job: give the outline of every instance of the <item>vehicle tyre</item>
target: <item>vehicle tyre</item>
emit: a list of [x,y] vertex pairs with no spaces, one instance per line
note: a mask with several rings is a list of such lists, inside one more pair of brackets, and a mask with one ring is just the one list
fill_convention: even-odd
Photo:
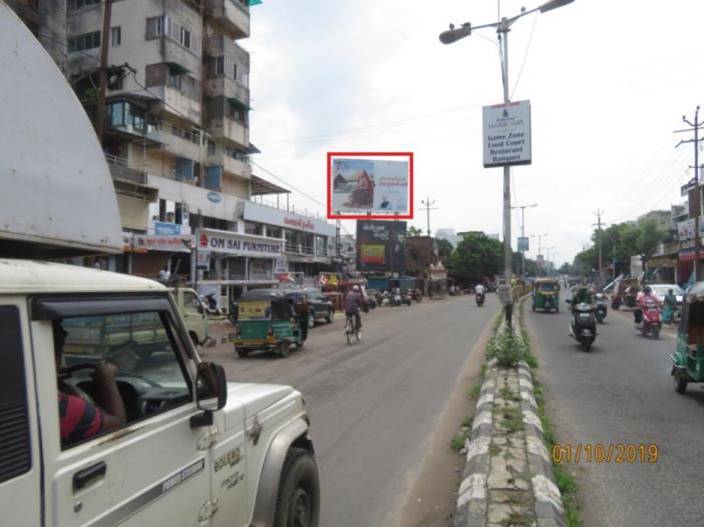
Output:
[[317,527],[319,522],[320,500],[320,489],[318,468],[314,458],[308,451],[298,448],[291,448],[285,462],[279,487],[274,527]]
[[195,346],[199,346],[199,340],[197,335],[194,331],[190,331],[189,334],[190,337],[192,341]]
[[675,391],[680,394],[684,394],[686,392],[687,384],[687,380],[683,378],[681,374],[679,374],[676,369],[673,374],[674,385],[675,387]]
[[309,329],[313,329],[315,326],[315,316],[314,312],[310,312],[308,316],[308,327]]
[[277,352],[280,358],[284,358],[288,356],[290,348],[290,345],[288,341],[283,341],[278,344],[277,348]]
[[304,341],[302,340],[298,341],[297,340],[295,344],[294,345],[294,350],[298,350],[302,348],[304,344]]
[[334,320],[334,310],[330,309],[326,318],[327,323],[331,324]]
[[248,355],[249,351],[245,349],[235,347],[235,350],[237,354],[240,358],[246,358]]
[[534,312],[536,311],[536,307],[534,304],[532,307],[532,311]]
[[350,321],[348,320],[346,323],[345,328],[345,332],[347,343],[349,346],[352,342],[352,330]]
[[652,335],[654,340],[658,340],[659,339],[660,329],[659,327],[653,327],[652,330]]

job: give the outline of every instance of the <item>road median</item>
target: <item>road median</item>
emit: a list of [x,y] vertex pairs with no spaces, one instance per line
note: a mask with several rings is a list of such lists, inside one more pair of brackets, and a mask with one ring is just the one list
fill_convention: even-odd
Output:
[[[454,527],[529,525],[545,527],[579,524],[572,509],[566,512],[561,491],[557,483],[549,453],[552,432],[542,410],[542,394],[534,379],[532,368],[538,366],[529,351],[529,343],[523,327],[521,302],[512,332],[501,318],[486,348],[487,361],[477,400],[475,417],[472,424],[471,435],[465,440],[466,462],[458,494]],[[569,497],[568,506],[573,502]]]

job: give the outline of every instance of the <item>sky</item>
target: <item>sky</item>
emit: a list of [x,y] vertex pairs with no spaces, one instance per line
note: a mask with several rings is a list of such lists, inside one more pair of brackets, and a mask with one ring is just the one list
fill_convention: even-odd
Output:
[[[426,230],[426,213],[419,211],[421,198],[430,197],[438,209],[431,212],[431,229],[481,230],[489,234],[502,233],[502,170],[482,168],[482,106],[502,102],[500,62],[495,32],[488,28],[450,45],[441,45],[437,35],[451,23],[471,22],[473,26],[497,21],[497,0],[362,0],[293,2],[281,0],[266,0],[251,9],[251,38],[241,43],[251,52],[251,140],[263,153],[254,156],[255,174],[270,179],[281,178],[292,191],[291,200],[298,212],[325,215],[327,151],[414,151],[416,215],[411,224]],[[542,239],[559,266],[588,245],[598,209],[607,224],[635,219],[640,214],[682,202],[678,188],[692,177],[694,145],[674,146],[691,135],[672,133],[683,126],[682,115],[693,120],[695,108],[704,98],[704,43],[700,39],[704,2],[693,0],[647,2],[632,0],[575,0],[572,4],[544,14],[529,15],[516,22],[509,34],[509,71],[511,100],[531,100],[533,164],[512,168],[512,204],[539,206],[526,211],[526,235],[546,234]],[[541,2],[502,0],[501,15],[510,16]],[[513,246],[520,231],[520,212],[512,213]],[[537,239],[531,239],[531,258],[537,254]],[[354,233],[354,222],[344,222],[345,230]]]

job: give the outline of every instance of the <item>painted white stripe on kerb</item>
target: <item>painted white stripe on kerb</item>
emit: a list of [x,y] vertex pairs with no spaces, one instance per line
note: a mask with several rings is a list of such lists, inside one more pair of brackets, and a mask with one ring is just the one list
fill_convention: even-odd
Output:
[[491,441],[491,437],[480,436],[470,441],[467,451],[466,461],[469,462],[473,457],[484,454],[488,454]]
[[487,496],[486,486],[487,482],[487,476],[484,474],[476,473],[471,475],[462,481],[458,494],[457,508],[459,508],[466,504],[469,500],[486,500]]
[[483,424],[492,425],[492,413],[488,411],[484,411],[474,418],[472,430],[475,430]]
[[533,389],[533,383],[524,377],[523,376],[519,376],[519,386],[529,389],[532,393]]
[[487,391],[496,389],[495,388],[496,384],[495,380],[491,379],[486,381],[485,381],[481,388],[482,391]]
[[547,462],[550,463],[549,455],[547,449],[542,441],[538,437],[529,435],[526,438],[527,448],[528,452],[541,457]]
[[542,425],[539,418],[534,412],[530,411],[523,411],[523,421],[528,424],[536,426],[542,433],[543,431]]
[[488,392],[481,396],[477,402],[477,407],[479,407],[483,405],[484,404],[493,403],[494,401],[494,395],[492,392]]
[[520,394],[522,399],[526,401],[532,405],[532,406],[537,407],[537,403],[535,399],[531,393],[527,391],[521,391]]
[[536,501],[549,502],[558,509],[560,513],[564,513],[564,511],[559,490],[555,484],[543,475],[537,475],[532,478],[532,483],[534,494]]

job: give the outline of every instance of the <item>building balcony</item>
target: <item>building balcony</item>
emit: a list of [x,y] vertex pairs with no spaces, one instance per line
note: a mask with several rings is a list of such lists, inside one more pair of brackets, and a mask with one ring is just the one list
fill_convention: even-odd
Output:
[[113,179],[127,182],[139,185],[147,185],[147,176],[145,172],[135,169],[130,167],[127,159],[105,153],[105,158],[111,173]]
[[236,175],[242,178],[250,179],[252,170],[250,165],[244,161],[234,158],[222,149],[217,149],[216,151],[208,154],[206,158],[206,163],[210,165],[215,165],[222,166],[224,172]]
[[157,112],[166,113],[182,119],[186,119],[197,125],[201,123],[202,107],[200,97],[195,97],[187,94],[182,91],[167,85],[149,87],[154,94],[155,98],[154,103],[151,109]]
[[227,99],[234,99],[246,106],[249,106],[249,88],[230,78],[225,76],[219,76],[219,77],[207,79],[205,82],[205,90],[207,95],[211,97],[223,97]]
[[305,245],[298,243],[293,243],[286,240],[285,248],[285,252],[289,254],[296,255],[313,256],[315,252],[313,247]]
[[206,6],[209,15],[219,23],[234,39],[247,38],[250,34],[250,17],[248,5],[245,5],[246,0],[207,0]]
[[249,146],[249,128],[240,122],[227,117],[211,118],[208,131],[214,138],[228,141],[235,144],[244,149]]
[[200,162],[202,157],[201,134],[197,132],[174,128],[167,125],[159,128],[154,128],[147,132],[146,137],[162,144],[165,151],[176,156],[186,158]]
[[163,42],[164,62],[182,73],[187,73],[197,79],[202,79],[202,57],[185,48],[175,41],[165,37],[160,37]]

